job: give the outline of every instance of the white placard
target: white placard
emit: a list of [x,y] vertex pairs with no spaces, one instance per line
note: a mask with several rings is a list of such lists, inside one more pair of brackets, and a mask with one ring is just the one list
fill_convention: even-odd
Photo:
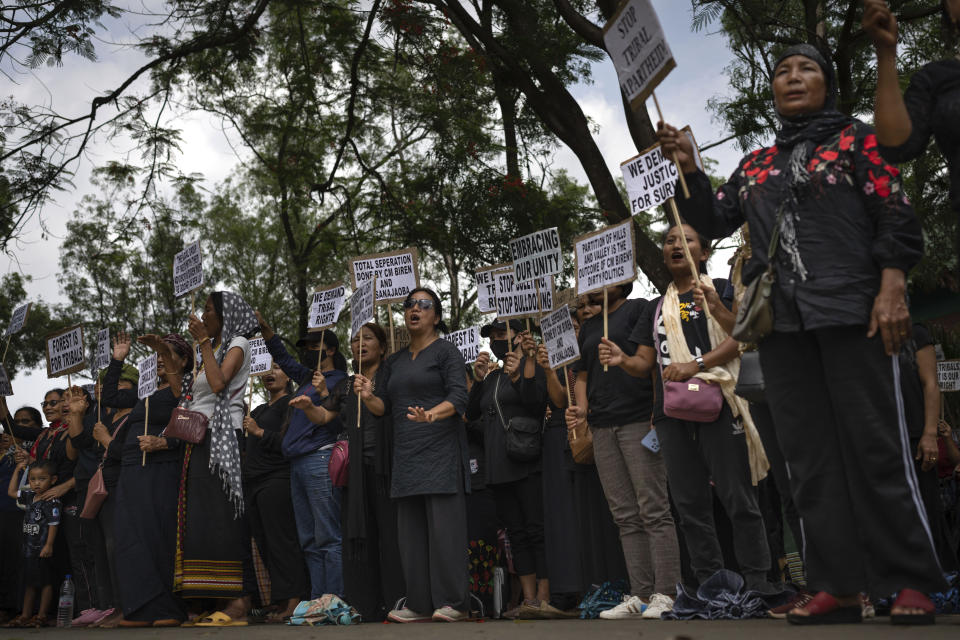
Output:
[[480,352],[481,338],[479,327],[474,326],[441,336],[456,345],[467,364],[475,362]]
[[676,65],[657,16],[650,0],[627,0],[603,28],[604,44],[615,65],[622,92],[634,109],[638,109],[656,87]]
[[94,359],[94,369],[99,370],[108,367],[111,359],[111,347],[110,342],[109,329],[106,328],[98,330],[96,338],[96,347]]
[[3,364],[0,364],[0,396],[8,397],[14,395],[10,378]]
[[636,278],[636,266],[634,254],[634,227],[631,219],[617,225],[611,226],[575,239],[576,274],[576,291],[578,295],[600,290],[604,287],[633,282]]
[[32,303],[28,302],[14,309],[8,325],[2,337],[10,336],[20,331],[24,326]]
[[312,331],[320,331],[335,326],[346,300],[346,289],[343,284],[338,283],[329,288],[317,289],[313,294],[308,322],[308,329]]
[[569,308],[565,305],[541,319],[541,330],[544,344],[547,350],[551,368],[556,369],[579,360],[580,355],[576,332],[570,314]]
[[48,378],[53,378],[83,370],[88,364],[84,355],[83,334],[81,326],[75,326],[50,335],[46,340],[47,363]]
[[264,338],[254,338],[249,340],[250,358],[250,370],[249,375],[252,377],[265,375],[271,371],[273,361],[266,344]]
[[142,400],[152,395],[157,389],[157,354],[155,353],[144,358],[138,362],[137,367],[139,373],[138,386],[138,398]]
[[497,311],[496,304],[496,282],[494,276],[495,271],[503,269],[506,265],[497,265],[480,270],[475,273],[475,278],[477,289],[477,302],[478,310],[482,313],[491,313]]
[[[497,284],[497,318],[501,319],[512,318],[533,317],[553,310],[553,277],[549,276],[526,282],[516,282],[512,269],[496,272],[494,276]],[[537,298],[537,290],[539,286],[540,304],[538,309]]]
[[351,295],[349,299],[349,304],[351,308],[351,339],[358,334],[364,324],[374,321],[374,280],[367,280],[356,289]]
[[204,280],[201,251],[199,241],[189,245],[175,255],[173,268],[174,286],[174,295],[178,298],[203,286]]
[[557,274],[562,271],[562,252],[559,235],[556,226],[518,238],[510,240],[509,246],[513,262],[514,276],[518,282],[530,281],[536,278]]
[[[621,163],[621,170],[628,193],[632,215],[658,206],[674,196],[678,174],[676,164],[670,159],[664,158],[659,144],[655,144],[636,156]],[[689,126],[681,130],[690,140],[693,148],[698,149]],[[697,167],[702,169],[702,161],[697,151],[693,156]]]
[[940,390],[944,392],[949,392],[960,391],[960,360],[945,360],[937,363],[938,379]]
[[354,289],[373,278],[377,277],[376,303],[386,303],[404,300],[410,292],[419,286],[418,255],[415,247],[392,252],[355,257],[350,260],[349,265]]

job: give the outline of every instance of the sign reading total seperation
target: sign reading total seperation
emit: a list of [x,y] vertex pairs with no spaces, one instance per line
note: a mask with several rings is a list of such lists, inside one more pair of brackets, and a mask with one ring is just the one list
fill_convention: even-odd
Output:
[[443,339],[447,340],[456,345],[467,364],[474,362],[478,357],[480,350],[481,339],[479,327],[474,326],[466,329],[443,335]]
[[273,361],[265,342],[264,338],[254,338],[249,340],[250,358],[250,377],[263,376],[271,371]]
[[98,370],[106,368],[109,364],[111,359],[111,351],[110,344],[109,329],[106,328],[98,330],[96,338],[96,348],[94,358],[94,369]]
[[14,395],[11,382],[8,373],[2,363],[0,365],[0,396],[8,397]]
[[[622,173],[628,193],[632,215],[658,206],[674,196],[678,173],[675,162],[664,157],[659,144],[656,144],[621,164]],[[685,127],[682,131],[691,141],[693,148],[697,148],[689,127]],[[699,153],[694,153],[694,158],[698,167],[703,168]]]
[[[553,307],[553,277],[549,276],[526,282],[516,282],[512,268],[507,270],[495,272],[494,276],[497,284],[497,319],[532,317],[551,311]],[[538,307],[537,296],[538,289],[540,296],[540,303]]]
[[201,251],[199,241],[189,245],[175,255],[173,268],[174,284],[174,295],[178,298],[203,286],[204,282]]
[[88,366],[84,354],[83,336],[82,327],[78,325],[47,336],[46,344],[47,366],[48,378],[53,378],[83,370]]
[[152,395],[156,392],[158,386],[157,382],[158,372],[157,368],[158,362],[156,352],[144,358],[138,362],[137,367],[139,373],[138,384],[138,398],[142,400]]
[[28,302],[14,309],[7,327],[2,337],[8,337],[20,331],[25,324],[32,303]]
[[576,291],[578,295],[600,290],[607,286],[611,286],[633,282],[636,277],[636,265],[634,255],[634,229],[632,219],[583,236],[575,240],[576,278]]
[[541,330],[544,344],[547,350],[551,369],[556,369],[579,360],[580,354],[575,330],[568,307],[564,305],[541,319]]
[[308,330],[313,331],[321,331],[336,325],[346,300],[346,287],[341,283],[337,283],[330,288],[319,288],[314,292],[311,303],[310,314],[308,318]]
[[960,360],[944,360],[937,363],[938,379],[940,390],[944,392],[949,392],[960,391]]
[[377,278],[376,303],[386,303],[404,300],[411,291],[419,286],[418,255],[416,248],[408,248],[392,252],[355,257],[350,260],[349,265],[354,289],[375,277]]
[[478,308],[481,313],[491,313],[497,311],[496,300],[497,287],[494,275],[496,271],[498,271],[508,266],[507,264],[502,264],[489,267],[479,270],[475,274],[475,278],[477,289],[477,304]]
[[545,276],[559,274],[562,270],[562,252],[559,235],[556,227],[552,227],[510,241],[509,245],[513,262],[514,276],[518,282],[524,282]]
[[374,280],[367,280],[356,288],[350,297],[349,302],[351,309],[351,339],[359,333],[365,323],[374,322],[374,309],[375,305],[374,294]]
[[656,87],[676,65],[659,21],[650,0],[627,0],[603,28],[604,44],[616,67],[621,88],[632,108],[636,109],[646,100]]

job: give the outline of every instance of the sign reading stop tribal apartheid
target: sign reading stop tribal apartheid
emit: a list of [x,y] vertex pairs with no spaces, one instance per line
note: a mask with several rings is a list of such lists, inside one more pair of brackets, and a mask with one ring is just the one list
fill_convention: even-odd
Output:
[[0,396],[8,397],[14,395],[12,384],[7,371],[4,366],[0,363]]
[[[526,282],[517,282],[514,277],[513,270],[509,268],[495,273],[495,278],[497,285],[497,319],[533,317],[553,310],[553,277],[549,276]],[[538,307],[537,290],[540,295],[540,302]]]
[[175,255],[173,267],[174,287],[174,295],[178,298],[202,287],[204,282],[201,251],[199,241],[189,245]]
[[109,329],[105,328],[97,331],[94,361],[94,370],[98,370],[106,368],[109,364],[111,359],[111,351],[110,344]]
[[960,391],[960,360],[945,360],[937,363],[938,381],[940,390],[944,392],[949,392]]
[[250,358],[250,370],[249,375],[252,377],[265,375],[271,371],[273,361],[265,342],[264,338],[254,338],[249,340]]
[[633,282],[636,278],[636,266],[634,254],[634,228],[632,219],[619,224],[602,229],[575,239],[576,276],[576,291],[578,295],[600,290],[606,287]]
[[[621,170],[628,193],[632,215],[658,206],[674,196],[678,175],[676,164],[670,159],[664,157],[659,144],[655,144],[621,164]],[[689,137],[694,149],[698,149],[689,126],[681,131]],[[697,151],[693,157],[698,167],[702,169],[702,162]]]
[[8,337],[18,332],[22,329],[26,322],[32,303],[28,302],[14,309],[7,327],[2,337]]
[[365,323],[374,322],[374,310],[375,306],[374,291],[374,280],[371,279],[366,281],[354,290],[349,299],[349,303],[351,308],[351,339],[359,333]]
[[500,271],[509,266],[509,264],[506,263],[492,266],[479,270],[475,273],[475,277],[477,289],[477,304],[478,308],[481,313],[491,313],[497,311],[496,298],[497,290],[497,286],[495,278],[495,272]]
[[137,363],[137,368],[139,373],[138,384],[138,398],[143,400],[154,394],[157,390],[158,364],[157,354],[155,353],[144,358]]
[[317,288],[313,294],[308,322],[308,331],[322,331],[335,325],[346,301],[346,287],[339,282],[328,288]]
[[392,252],[354,257],[348,262],[354,289],[375,277],[377,277],[376,303],[387,303],[404,300],[411,291],[419,286],[418,253],[416,248],[407,248]]
[[479,327],[474,326],[466,329],[443,335],[443,339],[452,342],[457,347],[464,359],[465,363],[469,364],[476,361],[480,351],[481,337]]
[[650,0],[627,0],[603,28],[604,44],[614,63],[622,91],[633,109],[639,108],[659,84],[676,65],[659,21]]
[[559,235],[556,226],[518,238],[510,240],[509,246],[513,262],[514,276],[518,282],[524,282],[545,276],[559,274],[562,270],[562,252]]
[[78,325],[49,335],[46,341],[47,371],[48,379],[73,373],[85,369],[88,365],[84,355],[83,336],[82,327]]
[[579,360],[580,356],[577,338],[573,323],[567,306],[563,306],[541,319],[541,330],[543,342],[547,349],[550,367],[554,370]]

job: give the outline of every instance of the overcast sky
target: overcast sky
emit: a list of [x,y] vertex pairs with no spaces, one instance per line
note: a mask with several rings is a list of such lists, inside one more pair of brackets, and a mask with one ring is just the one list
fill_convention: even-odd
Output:
[[[707,109],[707,99],[729,92],[723,71],[733,58],[723,36],[692,32],[690,2],[675,0],[653,0],[678,66],[656,90],[667,120],[676,125],[690,125],[700,145],[726,137]],[[108,32],[97,45],[99,62],[91,62],[75,57],[65,58],[63,67],[42,68],[18,77],[9,92],[18,102],[49,104],[62,114],[78,114],[88,110],[91,98],[113,88],[144,61],[140,54],[123,45],[143,19],[125,15],[121,20],[105,22]],[[4,256],[6,271],[17,270],[34,278],[28,289],[29,298],[61,303],[65,300],[57,283],[59,249],[65,226],[83,195],[94,192],[89,182],[90,168],[130,155],[136,161],[138,153],[123,141],[110,143],[100,139],[88,149],[77,166],[73,190],[56,194],[53,202],[46,206],[42,214],[50,233],[43,239],[38,224],[32,224],[10,259]],[[574,86],[573,93],[597,128],[595,137],[613,174],[619,175],[619,163],[636,154],[623,115],[617,79],[612,62],[607,59],[593,66],[594,84]],[[224,180],[238,162],[218,119],[195,116],[180,118],[173,125],[182,129],[183,146],[178,161],[183,173],[200,172],[210,186]],[[38,407],[45,389],[66,384],[66,380],[47,380],[44,368],[19,374],[12,384],[16,394],[10,401],[12,408],[27,404]],[[729,142],[704,154],[718,161],[721,176],[733,171],[741,154]],[[567,168],[573,176],[586,184],[586,176],[573,154],[563,146],[556,155],[556,166]],[[713,271],[718,275],[726,272],[723,256],[717,256]],[[652,99],[648,104],[652,121],[657,121]],[[647,288],[642,281],[638,291]]]

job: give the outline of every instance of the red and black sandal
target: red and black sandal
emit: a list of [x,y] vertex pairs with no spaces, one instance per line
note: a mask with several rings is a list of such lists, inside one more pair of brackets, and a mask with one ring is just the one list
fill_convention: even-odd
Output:
[[908,588],[901,590],[892,605],[891,609],[899,607],[921,609],[924,613],[904,614],[891,614],[891,625],[931,625],[935,623],[935,606],[927,596],[921,592]]
[[860,603],[852,606],[840,606],[836,598],[825,592],[821,591],[815,595],[811,601],[801,608],[809,613],[806,615],[800,615],[788,613],[786,617],[789,623],[800,625],[847,624],[862,622],[862,612]]

